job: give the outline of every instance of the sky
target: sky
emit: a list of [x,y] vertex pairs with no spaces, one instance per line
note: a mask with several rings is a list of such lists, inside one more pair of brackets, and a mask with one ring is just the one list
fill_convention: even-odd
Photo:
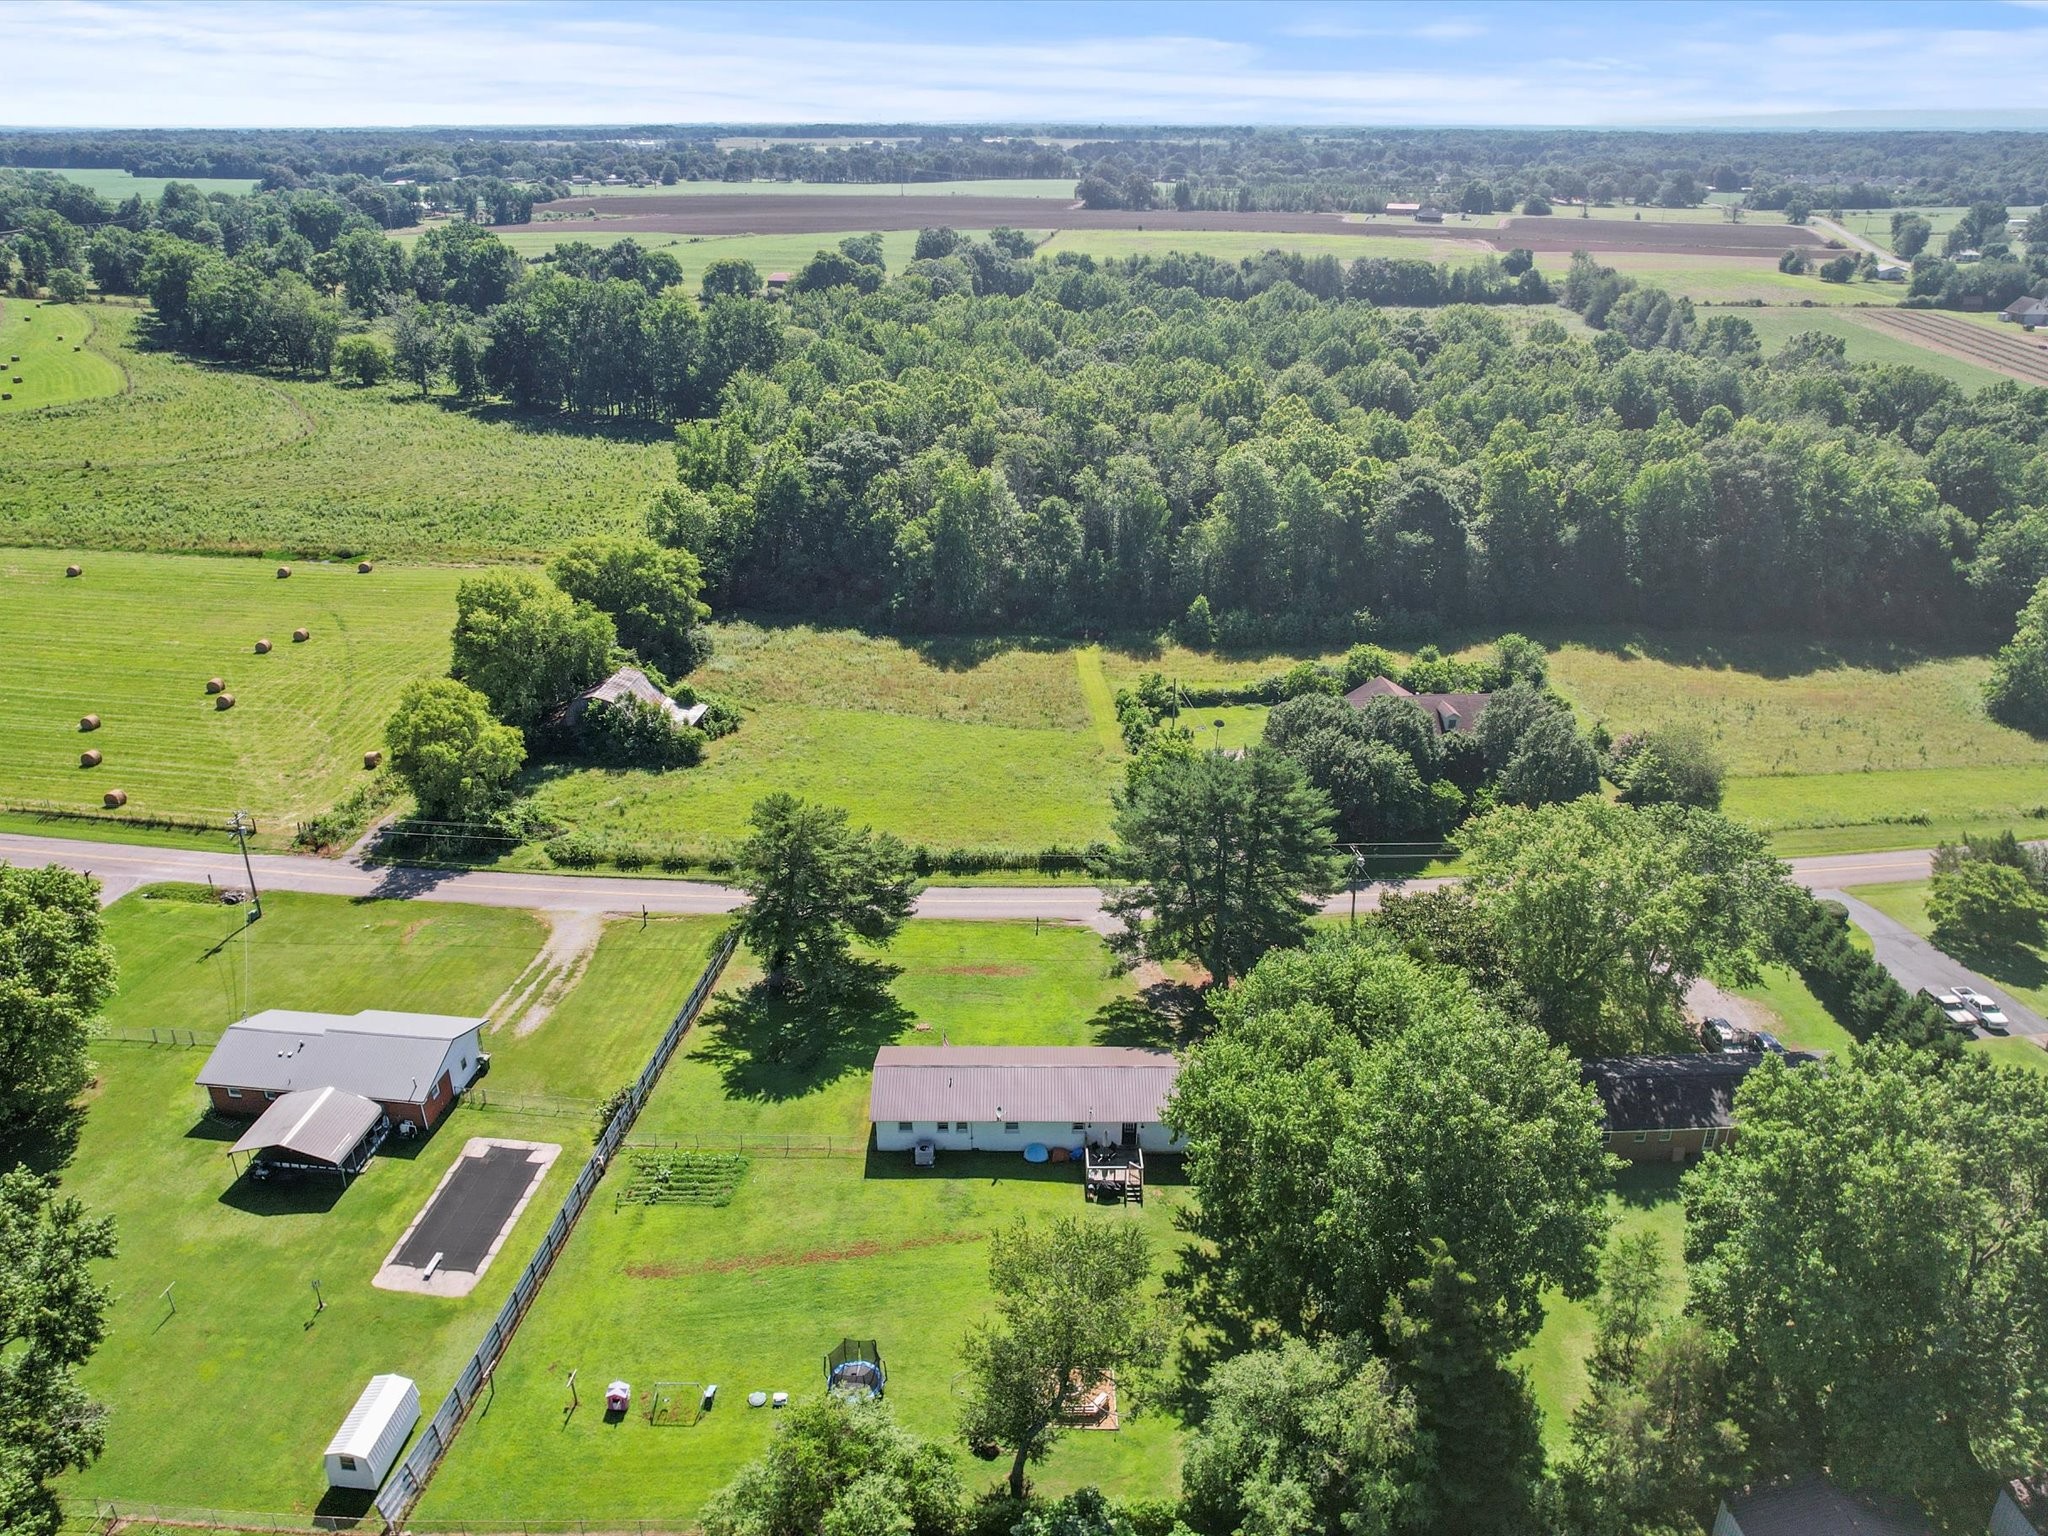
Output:
[[869,3],[571,0],[10,0],[0,21],[0,124],[21,127],[260,127],[663,123],[1678,124],[1859,113],[1858,123],[1942,119],[2048,126],[2048,0],[1810,0],[1773,4],[1725,0],[1431,0],[1353,4],[1281,0],[1169,3],[1049,0],[873,0]]

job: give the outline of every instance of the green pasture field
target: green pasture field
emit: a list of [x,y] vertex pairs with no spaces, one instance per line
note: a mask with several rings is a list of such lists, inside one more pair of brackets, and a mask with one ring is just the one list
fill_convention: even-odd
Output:
[[[597,231],[561,231],[542,224],[498,237],[530,262],[566,243],[579,242],[604,247],[628,237],[648,250],[662,250],[673,256],[683,269],[683,283],[694,288],[711,262],[727,258],[752,261],[764,279],[772,271],[787,271],[793,275],[820,250],[835,249],[844,238],[866,232],[852,229],[830,233],[782,234],[687,235],[634,229],[630,215],[601,215],[608,225],[616,218],[618,227]],[[900,273],[913,259],[917,231],[882,231],[885,264],[891,273]]]
[[[366,576],[351,563],[295,563],[287,581],[265,560],[51,550],[0,550],[0,654],[8,658],[8,687],[0,696],[0,804],[98,809],[105,790],[127,791],[126,815],[196,816],[247,808],[267,841],[290,838],[294,823],[326,809],[369,780],[361,754],[382,745],[384,723],[406,681],[446,670],[458,569],[380,564]],[[203,686],[213,675],[224,679],[237,704],[220,712]],[[97,837],[98,822],[34,829]],[[97,768],[81,769],[78,755],[90,746],[104,755]],[[80,732],[81,716],[100,715],[98,731]],[[254,654],[257,638],[273,640],[269,655]],[[73,559],[84,569],[77,580],[63,574]],[[298,626],[311,631],[304,645],[290,641]]]
[[[657,916],[607,919],[595,947],[571,958],[565,966],[551,966],[545,953],[532,964],[496,1010],[483,1042],[493,1058],[490,1072],[470,1097],[489,1104],[495,1095],[545,1095],[601,1102],[637,1077],[661,1031],[683,1005],[728,923],[716,916]],[[590,1122],[578,1121],[573,1135],[584,1135]]]
[[1982,656],[1928,654],[1879,641],[1826,643],[1771,636],[1746,637],[1697,634],[1630,635],[1617,633],[1608,638],[1567,639],[1550,652],[1550,679],[1588,721],[1601,720],[1616,734],[1674,722],[1696,726],[1708,733],[1734,776],[1844,774],[1927,769],[2048,768],[2048,744],[1989,720],[1979,691],[1991,664]]
[[174,181],[195,187],[203,194],[222,193],[240,195],[253,191],[259,183],[254,179],[193,177],[160,177],[138,176],[122,169],[24,168],[26,170],[43,170],[83,186],[105,199],[119,203],[132,195],[154,200],[160,198],[165,187]]
[[[234,1180],[224,1155],[236,1132],[203,1115],[204,1098],[191,1082],[206,1052],[105,1040],[96,1049],[98,1080],[86,1098],[82,1137],[62,1189],[116,1222],[120,1253],[104,1270],[113,1294],[108,1337],[84,1372],[85,1386],[110,1407],[106,1456],[63,1486],[73,1496],[212,1506],[307,1516],[327,1495],[319,1453],[370,1374],[393,1369],[415,1377],[427,1404],[441,1396],[503,1298],[580,1159],[588,1133],[583,1122],[459,1110],[424,1142],[392,1142],[344,1192],[303,1184],[251,1188]],[[367,1006],[482,1014],[529,962],[541,943],[542,924],[523,911],[366,901],[277,893],[266,898],[263,920],[244,928],[242,909],[132,895],[108,910],[108,933],[121,967],[121,992],[105,1012],[110,1027],[219,1029],[246,1011],[275,1006],[350,1011]],[[371,1278],[468,1139],[477,1134],[556,1142],[565,1149],[497,1264],[468,1299],[451,1300],[375,1290]],[[274,1398],[277,1411],[250,1414],[250,1403]],[[317,1278],[327,1306],[316,1315],[311,1282]],[[650,1041],[663,1022],[644,1010]],[[497,1044],[508,1068],[519,1047]]]
[[128,382],[121,368],[102,349],[90,311],[79,307],[12,298],[0,300],[0,393],[12,398],[0,399],[0,416],[10,416],[68,402],[119,394]]
[[763,195],[776,196],[833,197],[838,196],[871,197],[899,194],[912,197],[1006,197],[1033,198],[1072,197],[1077,183],[1076,178],[1022,179],[991,178],[933,182],[881,183],[828,183],[758,180],[733,182],[680,180],[672,185],[573,187],[562,201],[573,201],[588,195],[619,199],[643,197]]
[[229,552],[266,551],[507,556],[549,549],[578,534],[636,529],[654,492],[674,479],[668,434],[651,430],[614,435],[563,418],[529,417],[503,409],[461,410],[445,399],[421,403],[404,386],[369,388],[208,368],[136,345],[137,311],[98,304],[90,308],[103,350],[133,381],[125,394],[0,417],[0,544],[119,547]]
[[[1180,1245],[1172,1217],[1188,1200],[1172,1174],[1153,1180],[1143,1207],[1089,1208],[1071,1168],[994,1155],[952,1156],[930,1171],[867,1150],[867,1083],[875,1049],[892,1041],[991,1044],[1127,1043],[1160,1037],[1128,978],[1112,977],[1101,939],[1084,928],[1022,924],[912,922],[878,959],[899,971],[884,1002],[816,1017],[773,1018],[743,992],[759,972],[740,963],[650,1100],[639,1133],[725,1151],[745,1144],[752,1164],[727,1208],[625,1207],[596,1200],[499,1370],[492,1412],[472,1420],[428,1492],[421,1519],[499,1522],[561,1517],[689,1520],[773,1434],[773,1412],[745,1406],[750,1390],[813,1393],[822,1387],[822,1356],[845,1335],[875,1336],[889,1371],[889,1399],[906,1427],[954,1447],[968,1490],[978,1493],[1002,1468],[974,1461],[956,1439],[960,1339],[987,1307],[986,1236],[1001,1223],[1070,1215],[1143,1224],[1164,1270]],[[1091,1482],[1122,1496],[1171,1494],[1177,1478],[1176,1418],[1164,1408],[1127,1421],[1117,1433],[1073,1433],[1032,1477],[1050,1493]],[[588,1406],[566,1416],[568,1370],[581,1382],[626,1378],[643,1397],[659,1379],[721,1386],[714,1413],[691,1427],[652,1427],[640,1411],[611,1426]],[[783,1026],[827,1035],[811,1066],[765,1060],[766,1044]]]
[[[1960,206],[1944,206],[1847,212],[1839,222],[1847,229],[1881,245],[1887,244],[1890,237],[1891,218],[1898,212],[1909,212],[1929,220],[1937,244],[1935,254],[1939,254],[1938,239],[1956,226],[1968,210]],[[2008,217],[2030,217],[2035,210],[2030,207],[2008,207]]]
[[700,768],[665,775],[563,767],[541,772],[533,799],[544,816],[587,832],[701,851],[737,843],[754,800],[781,789],[848,808],[855,819],[934,846],[1077,847],[1108,833],[1109,791],[1121,760],[1094,729],[1074,650],[1061,646],[900,641],[842,631],[726,625],[716,629],[717,653],[692,681],[745,707],[740,731],[712,744]]
[[1767,357],[1779,351],[1794,335],[1815,330],[1842,339],[1848,362],[1912,366],[1948,379],[1969,391],[2004,380],[2004,374],[1923,346],[1869,323],[1858,309],[1783,306],[1744,310],[1741,316],[1752,324]]
[[[1827,283],[1812,275],[1798,276],[1777,271],[1775,256],[1756,257],[1611,250],[1594,253],[1599,262],[1640,281],[1692,299],[1698,305],[1799,304],[1806,300],[1817,306],[1833,306],[1884,301],[1895,302],[1903,285],[1854,281],[1842,284]],[[1562,272],[1564,262],[1554,264]]]

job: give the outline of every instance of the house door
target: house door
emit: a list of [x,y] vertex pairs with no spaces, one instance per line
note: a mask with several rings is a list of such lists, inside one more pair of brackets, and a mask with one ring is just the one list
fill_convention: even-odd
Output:
[[1134,1123],[1121,1123],[1120,1132],[1120,1145],[1129,1146],[1136,1146],[1138,1138],[1138,1126]]

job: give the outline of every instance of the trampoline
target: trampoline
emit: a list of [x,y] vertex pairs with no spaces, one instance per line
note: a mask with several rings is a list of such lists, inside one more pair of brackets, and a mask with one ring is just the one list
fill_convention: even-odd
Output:
[[825,1360],[828,1390],[853,1396],[882,1397],[885,1391],[886,1375],[877,1341],[844,1338]]

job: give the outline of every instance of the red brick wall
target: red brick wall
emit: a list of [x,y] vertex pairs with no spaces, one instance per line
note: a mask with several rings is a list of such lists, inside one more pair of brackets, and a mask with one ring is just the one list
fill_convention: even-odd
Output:
[[215,1085],[208,1088],[213,1111],[222,1115],[252,1119],[260,1115],[271,1101],[265,1099],[259,1090],[243,1089],[239,1098],[230,1098],[226,1087]]

